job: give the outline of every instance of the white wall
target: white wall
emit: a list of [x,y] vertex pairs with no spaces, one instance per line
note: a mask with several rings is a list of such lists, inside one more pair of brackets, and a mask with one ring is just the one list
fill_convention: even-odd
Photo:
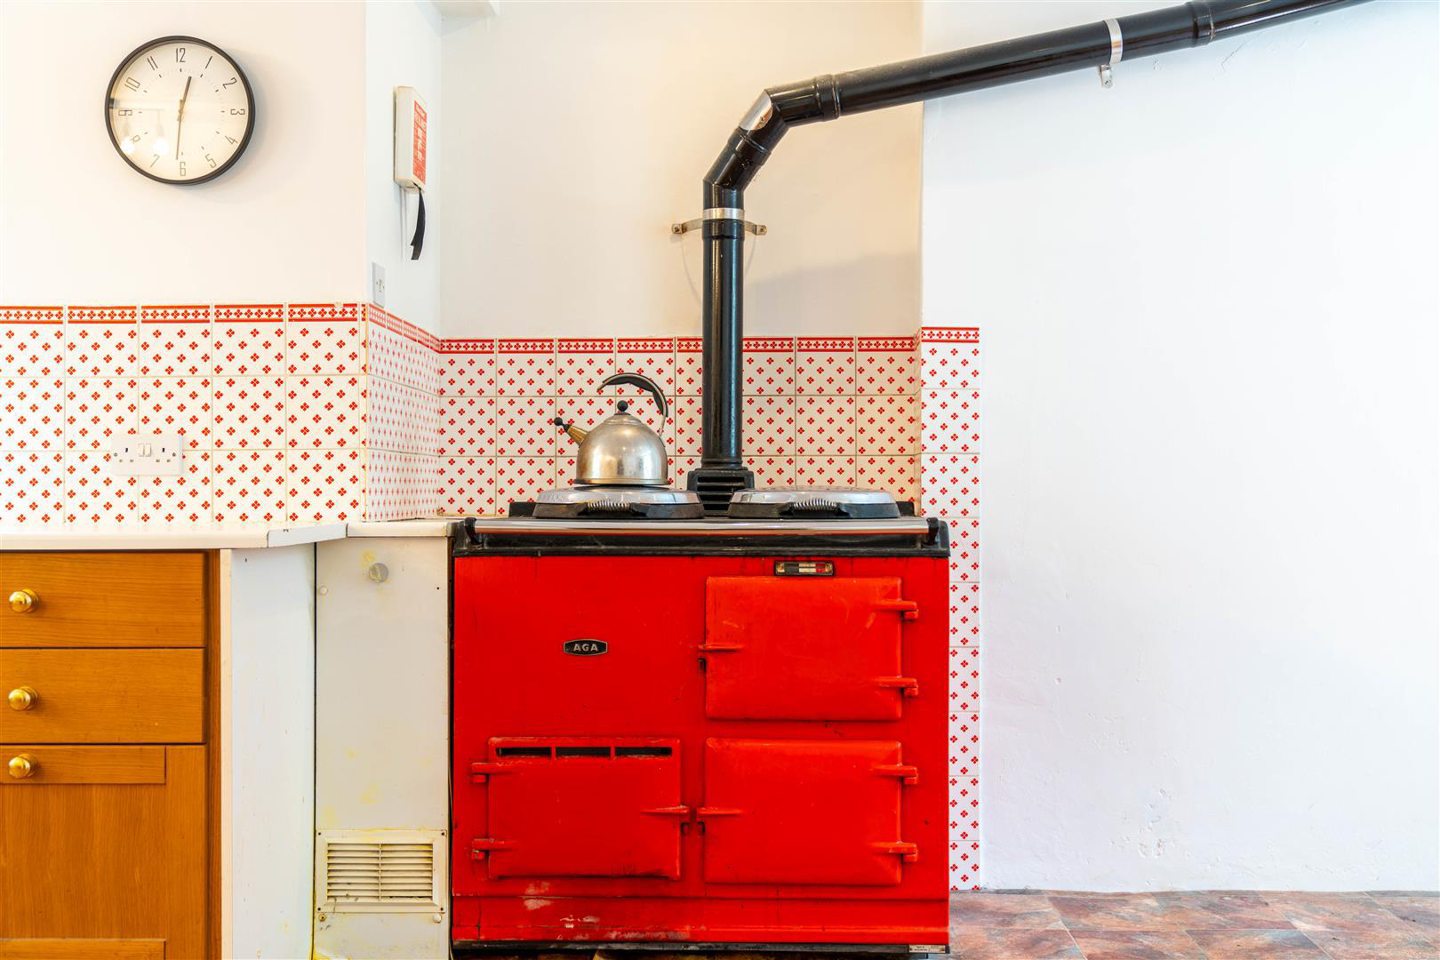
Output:
[[[441,259],[439,220],[448,216],[441,188],[442,174],[439,163],[446,132],[441,103],[441,16],[430,0],[370,0],[365,5],[365,212],[368,261],[379,262],[386,272],[386,309],[433,332],[438,324],[439,271]],[[413,86],[426,104],[428,120],[427,230],[420,260],[411,261],[409,242],[413,234],[418,201],[413,191],[407,199],[393,179],[394,87]]]
[[[210,2],[38,3],[10,0],[0,8],[0,303],[169,303],[359,297],[365,289],[365,238],[363,134],[364,8],[363,4]],[[134,173],[115,152],[106,133],[102,106],[112,71],[131,50],[149,39],[172,34],[197,35],[226,49],[245,70],[256,96],[256,128],[246,153],[228,173],[204,185],[182,186],[159,184]]]
[[[918,54],[917,3],[693,3],[504,3],[493,18],[447,28],[443,43],[445,97],[451,116],[441,168],[447,189],[442,224],[442,323],[445,336],[700,335],[700,240],[697,234],[672,239],[668,224],[700,215],[702,177],[747,108],[765,86]],[[918,107],[792,131],[747,194],[749,218],[771,227],[755,249],[748,276],[747,332],[762,334],[913,333],[918,315]]]
[[[1377,3],[1186,52],[1121,65],[1108,92],[1091,71],[941,101],[924,113],[924,322],[982,326],[985,430],[983,803],[987,884],[1057,888],[1437,888],[1437,877],[1437,577],[1437,105],[1437,9],[1430,3]],[[1117,11],[1113,2],[930,4],[925,5],[925,47],[936,51],[1100,19]]]

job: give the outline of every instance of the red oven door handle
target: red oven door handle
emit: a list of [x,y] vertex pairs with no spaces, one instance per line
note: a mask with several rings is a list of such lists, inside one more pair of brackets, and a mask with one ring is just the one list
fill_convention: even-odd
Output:
[[882,599],[874,602],[874,609],[882,611],[893,611],[899,613],[904,620],[910,621],[917,620],[919,616],[919,606],[917,602],[903,599]]
[[491,838],[474,838],[471,845],[471,858],[476,861],[483,860],[490,851],[513,848],[515,844],[511,841],[496,840]]
[[729,645],[705,643],[698,646],[698,650],[705,652],[736,652],[743,649],[743,645]]
[[670,806],[646,809],[640,812],[648,815],[680,817],[688,817],[690,810],[689,806],[683,805]]
[[744,811],[738,808],[711,807],[703,806],[697,809],[697,818],[702,819],[710,817],[729,816],[737,816],[743,814]]

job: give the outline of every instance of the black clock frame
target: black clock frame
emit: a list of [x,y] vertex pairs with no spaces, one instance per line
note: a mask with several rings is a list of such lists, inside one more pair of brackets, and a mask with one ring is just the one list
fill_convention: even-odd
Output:
[[[248,147],[254,129],[256,108],[255,96],[244,71],[236,59],[225,50],[212,42],[194,36],[172,35],[146,41],[128,53],[114,71],[107,86],[104,101],[104,118],[107,134],[116,152],[131,169],[151,180],[169,185],[192,186],[211,181],[229,170],[243,155]],[[238,147],[230,158],[206,175],[192,179],[174,180],[152,174],[133,163],[120,147],[111,122],[110,111],[113,105],[113,90],[115,84],[128,66],[146,49],[169,42],[191,42],[207,46],[226,58],[235,69],[247,98],[247,123]]]

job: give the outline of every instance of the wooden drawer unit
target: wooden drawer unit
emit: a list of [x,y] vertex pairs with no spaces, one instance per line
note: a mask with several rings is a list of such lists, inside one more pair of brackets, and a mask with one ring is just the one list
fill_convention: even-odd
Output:
[[206,641],[206,555],[198,552],[99,553],[0,552],[0,599],[7,602],[0,609],[0,647],[202,647]]
[[[206,748],[202,746],[68,747],[33,743],[0,747],[0,827],[0,958],[199,958],[207,953]],[[25,776],[14,777],[17,757],[30,766]]]
[[0,690],[8,694],[8,708],[0,708],[0,743],[201,743],[204,739],[204,650],[194,649],[132,649],[122,650],[0,649]]

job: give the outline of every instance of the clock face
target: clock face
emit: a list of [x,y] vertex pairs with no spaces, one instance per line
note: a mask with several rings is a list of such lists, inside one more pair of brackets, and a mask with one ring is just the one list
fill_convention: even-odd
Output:
[[214,178],[230,167],[246,148],[254,125],[254,99],[247,79],[237,64],[217,47],[197,38],[176,36],[157,39],[141,46],[126,58],[112,76],[106,100],[106,119],[111,140],[124,160],[147,177],[169,183],[195,184]]

